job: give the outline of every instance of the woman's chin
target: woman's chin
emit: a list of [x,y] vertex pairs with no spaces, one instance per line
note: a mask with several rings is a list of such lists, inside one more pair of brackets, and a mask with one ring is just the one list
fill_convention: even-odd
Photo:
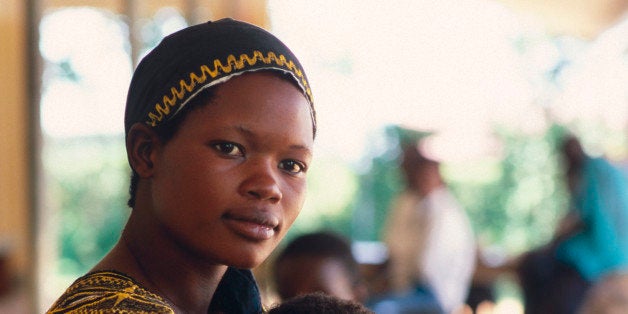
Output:
[[257,267],[260,265],[268,258],[269,254],[262,254],[258,252],[257,254],[252,254],[246,257],[242,256],[233,260],[232,262],[228,264],[229,266],[242,269],[252,269]]

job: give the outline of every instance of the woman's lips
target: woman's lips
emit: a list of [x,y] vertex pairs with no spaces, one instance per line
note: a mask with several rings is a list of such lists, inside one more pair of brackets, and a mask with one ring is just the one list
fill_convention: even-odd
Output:
[[229,214],[223,215],[223,220],[226,226],[235,233],[250,240],[259,241],[268,240],[274,236],[278,225],[278,219],[273,215],[265,213],[260,213],[248,215]]

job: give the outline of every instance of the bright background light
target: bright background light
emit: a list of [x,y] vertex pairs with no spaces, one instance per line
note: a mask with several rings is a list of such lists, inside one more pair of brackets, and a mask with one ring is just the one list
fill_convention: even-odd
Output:
[[[584,120],[602,123],[616,130],[625,129],[628,105],[628,67],[626,62],[627,26],[620,24],[591,43],[572,38],[568,44],[559,42],[546,33],[539,21],[514,13],[497,2],[480,0],[466,1],[396,1],[395,5],[379,0],[353,1],[276,1],[269,2],[273,31],[286,41],[301,58],[312,82],[321,127],[318,143],[324,153],[338,154],[348,161],[356,160],[363,153],[369,133],[387,123],[398,123],[417,128],[435,130],[442,134],[434,139],[434,152],[444,160],[453,161],[485,157],[495,152],[495,142],[490,139],[493,125],[505,125],[528,132],[543,131],[551,118],[566,123]],[[562,71],[556,79],[548,76],[560,67]]]

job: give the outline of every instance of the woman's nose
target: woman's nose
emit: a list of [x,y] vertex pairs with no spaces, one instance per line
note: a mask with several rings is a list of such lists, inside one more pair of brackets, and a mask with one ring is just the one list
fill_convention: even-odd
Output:
[[249,165],[251,170],[241,185],[241,193],[249,197],[261,200],[268,200],[274,203],[280,202],[282,195],[276,176],[278,175],[278,168],[273,166],[271,162],[256,162]]

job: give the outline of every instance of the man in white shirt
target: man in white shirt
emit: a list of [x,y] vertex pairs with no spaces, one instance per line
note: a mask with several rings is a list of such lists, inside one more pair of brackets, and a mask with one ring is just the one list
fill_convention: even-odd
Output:
[[417,143],[404,144],[401,167],[406,181],[406,188],[396,199],[390,211],[384,232],[384,242],[388,245],[391,269],[391,285],[395,291],[402,294],[421,286],[427,288],[435,297],[444,313],[451,313],[463,307],[470,287],[476,260],[476,245],[473,232],[468,217],[446,185],[440,173],[438,162],[428,158],[421,152]]

